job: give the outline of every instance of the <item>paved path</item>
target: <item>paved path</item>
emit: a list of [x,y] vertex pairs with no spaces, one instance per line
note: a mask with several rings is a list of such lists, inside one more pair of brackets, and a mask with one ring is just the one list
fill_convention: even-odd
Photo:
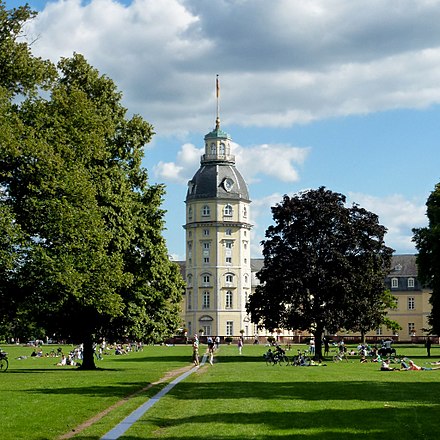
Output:
[[[199,365],[181,375],[168,384],[168,385],[138,408],[123,420],[114,428],[105,434],[100,440],[115,440],[119,438],[155,404],[161,398],[165,395],[177,384],[199,369]],[[202,359],[201,366],[205,364],[207,356],[205,354]]]

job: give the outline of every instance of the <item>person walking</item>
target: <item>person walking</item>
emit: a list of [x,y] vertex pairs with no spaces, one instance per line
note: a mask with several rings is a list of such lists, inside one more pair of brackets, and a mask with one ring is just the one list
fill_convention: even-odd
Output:
[[430,357],[431,357],[431,341],[429,336],[426,341],[426,342],[425,346],[426,344],[427,356]]
[[238,348],[240,356],[242,354],[243,342],[243,338],[241,335],[238,341]]
[[195,336],[193,343],[193,361],[195,366],[199,366],[200,362],[199,361],[199,341],[197,335]]

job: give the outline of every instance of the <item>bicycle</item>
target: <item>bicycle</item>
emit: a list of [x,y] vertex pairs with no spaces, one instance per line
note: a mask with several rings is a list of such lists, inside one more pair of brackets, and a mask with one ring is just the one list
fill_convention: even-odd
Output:
[[338,362],[342,361],[344,359],[347,361],[345,362],[349,362],[345,351],[343,351],[337,350],[335,355],[333,357],[333,362],[337,363]]
[[0,352],[0,372],[6,372],[6,371],[8,368],[8,360],[7,353],[5,352]]

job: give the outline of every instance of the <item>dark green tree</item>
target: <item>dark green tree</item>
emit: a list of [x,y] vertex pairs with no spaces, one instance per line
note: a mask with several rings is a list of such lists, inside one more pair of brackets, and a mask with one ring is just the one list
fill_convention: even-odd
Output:
[[[373,328],[379,324],[374,307],[383,303],[385,287],[384,281],[390,267],[392,250],[384,245],[385,228],[379,224],[377,216],[356,205],[345,207],[345,196],[322,188],[303,192],[293,197],[284,196],[283,201],[272,208],[275,225],[269,226],[263,245],[264,266],[257,275],[261,283],[250,298],[247,308],[253,322],[272,331],[277,328],[307,330],[316,335],[316,357],[321,359],[321,344],[324,331],[333,333],[342,328],[350,330],[360,326],[353,316],[362,312],[364,319],[362,328]],[[385,313],[381,305],[381,317]]]
[[428,319],[433,334],[440,335],[440,183],[438,183],[433,191],[428,198],[426,204],[427,208],[428,226],[421,228],[413,229],[413,240],[418,251],[417,259],[418,273],[418,278],[423,285],[432,289],[432,293],[430,297],[430,302],[432,306],[431,312]]
[[[160,185],[149,186],[146,171],[141,165],[145,145],[154,134],[151,125],[136,115],[127,120],[126,110],[121,104],[121,96],[111,78],[101,75],[79,54],[61,60],[55,77],[51,65],[43,62],[43,73],[36,82],[48,85],[49,94],[38,94],[36,88],[24,95],[19,103],[14,103],[13,86],[4,87],[1,127],[0,185],[2,189],[1,208],[9,215],[0,227],[16,229],[15,245],[4,246],[6,271],[9,276],[9,284],[4,298],[14,298],[16,317],[43,327],[47,334],[84,344],[83,368],[94,368],[93,342],[103,337],[141,339],[145,341],[157,341],[171,334],[180,325],[179,306],[183,282],[177,265],[169,261],[166,245],[162,235],[164,227],[164,211],[160,209],[165,189]],[[14,89],[24,93],[27,86]],[[11,271],[6,265],[16,261]]]

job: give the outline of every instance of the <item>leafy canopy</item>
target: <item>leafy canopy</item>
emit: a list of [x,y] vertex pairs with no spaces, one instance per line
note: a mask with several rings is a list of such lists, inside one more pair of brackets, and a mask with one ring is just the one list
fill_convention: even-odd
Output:
[[[278,327],[293,330],[308,330],[314,333],[318,343],[324,330],[334,332],[341,328],[363,330],[374,328],[385,318],[385,291],[384,280],[390,266],[392,250],[384,245],[385,228],[379,224],[377,216],[356,205],[345,207],[345,196],[322,188],[306,191],[292,197],[285,195],[282,202],[272,208],[274,225],[268,227],[263,245],[264,266],[257,275],[261,283],[250,298],[247,308],[254,322],[272,331]],[[362,321],[356,319],[361,313]]]
[[427,208],[428,226],[423,228],[413,229],[413,240],[418,251],[417,259],[418,271],[418,276],[422,284],[432,289],[430,300],[432,307],[429,319],[429,323],[432,328],[431,330],[433,334],[440,334],[440,183],[437,183],[433,191],[428,198],[426,204]]
[[[0,40],[0,46],[9,48],[11,56],[20,49],[28,59],[22,64],[16,63],[0,81],[0,143],[1,233],[0,266],[2,307],[10,309],[10,318],[35,323],[34,328],[44,328],[47,335],[84,343],[91,347],[91,341],[103,337],[118,339],[135,338],[154,342],[170,334],[180,325],[179,306],[183,283],[178,266],[170,262],[162,234],[164,226],[164,212],[161,208],[164,192],[163,185],[149,185],[146,171],[141,165],[145,146],[154,134],[152,126],[137,115],[127,118],[125,109],[121,104],[121,94],[112,80],[95,69],[79,54],[60,60],[56,68],[51,63],[35,59],[23,43],[16,42],[25,20],[34,16],[27,7],[20,9],[20,14],[6,11],[0,2],[0,17],[15,31],[0,34],[7,44]],[[15,100],[17,93],[21,93],[21,100]],[[7,72],[9,65],[2,57]],[[48,93],[40,93],[42,85]]]

